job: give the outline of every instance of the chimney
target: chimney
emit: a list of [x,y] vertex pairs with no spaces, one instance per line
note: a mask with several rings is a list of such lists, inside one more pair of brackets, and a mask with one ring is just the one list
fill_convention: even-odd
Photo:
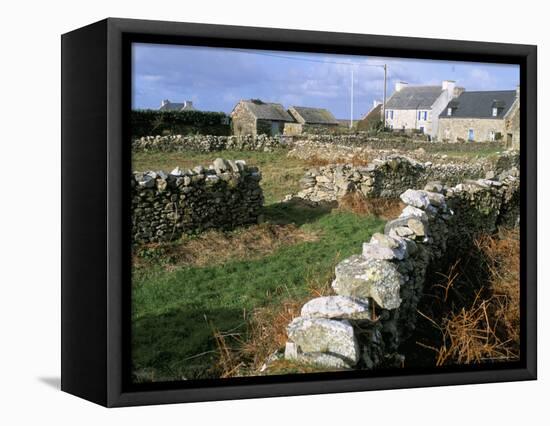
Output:
[[184,102],[184,108],[187,109],[194,109],[193,104],[193,102],[188,100]]
[[406,82],[397,82],[395,85],[395,91],[398,92],[402,90],[403,88],[407,87],[408,83]]
[[454,93],[455,85],[455,81],[449,80],[445,80],[443,81],[442,82],[442,90],[446,91],[452,96]]
[[378,100],[373,100],[373,108],[376,108],[377,106],[382,104],[382,101]]
[[170,104],[170,102],[167,98],[166,100],[162,100],[161,103],[161,107],[165,106],[166,105]]

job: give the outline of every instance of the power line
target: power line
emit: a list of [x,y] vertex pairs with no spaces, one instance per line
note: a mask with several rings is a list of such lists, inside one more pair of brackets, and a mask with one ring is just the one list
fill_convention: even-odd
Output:
[[249,54],[266,56],[286,59],[303,61],[327,64],[328,63],[333,64],[353,66],[365,66],[378,67],[383,68],[385,64],[369,64],[353,62],[340,62],[327,60],[323,60],[293,56],[288,56],[284,55],[274,54],[262,51],[254,51],[242,49],[237,49],[233,48],[229,50],[232,50]]

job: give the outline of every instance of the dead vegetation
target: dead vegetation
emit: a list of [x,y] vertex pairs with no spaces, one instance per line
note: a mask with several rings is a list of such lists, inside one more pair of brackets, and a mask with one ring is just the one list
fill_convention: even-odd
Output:
[[[441,335],[439,347],[421,342],[416,344],[435,352],[435,364],[439,366],[451,364],[473,364],[487,362],[514,361],[519,359],[520,336],[519,235],[518,230],[501,230],[495,235],[483,235],[475,240],[476,254],[480,257],[482,265],[486,270],[488,280],[484,275],[476,282],[475,278],[468,278],[467,262],[457,262],[452,265],[442,281],[433,285],[431,294],[433,305],[437,307],[431,311],[431,315],[418,311]],[[473,283],[476,287],[473,300],[468,303],[465,294]],[[469,275],[478,275],[474,272],[470,271]]]
[[[285,345],[287,338],[286,328],[292,320],[300,315],[301,306],[313,297],[327,296],[334,294],[330,284],[334,278],[332,275],[320,276],[311,271],[306,280],[308,293],[300,297],[290,296],[280,303],[261,307],[250,313],[243,312],[243,316],[247,325],[247,333],[223,332],[214,329],[213,333],[219,355],[216,367],[222,378],[251,375],[257,375],[268,358]],[[287,374],[291,372],[309,372],[318,371],[317,367],[297,362],[290,362],[283,360],[276,360],[264,374]],[[339,259],[339,254],[335,258],[335,264]]]
[[369,164],[369,159],[366,153],[356,153],[352,156],[333,157],[331,158],[314,155],[304,160],[305,164],[310,167],[321,167],[326,166],[332,164],[350,164],[354,166],[365,166]]
[[347,194],[339,200],[338,205],[340,210],[352,212],[359,215],[365,216],[374,215],[386,220],[394,219],[399,215],[404,207],[404,205],[399,199],[389,198],[368,198],[356,191]]
[[165,268],[170,269],[180,266],[207,266],[220,264],[235,259],[241,260],[246,259],[260,258],[274,252],[280,247],[305,242],[317,241],[318,237],[315,233],[301,229],[293,224],[277,224],[265,223],[229,232],[214,230],[207,231],[199,235],[191,237],[185,237],[178,241],[167,243],[153,243],[142,246],[134,255],[134,267],[142,267],[162,258]]

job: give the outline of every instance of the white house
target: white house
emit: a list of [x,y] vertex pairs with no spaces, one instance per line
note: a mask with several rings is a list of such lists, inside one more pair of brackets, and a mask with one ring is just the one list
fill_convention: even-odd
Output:
[[435,138],[437,137],[438,131],[439,116],[450,101],[460,95],[465,89],[456,86],[454,81],[448,80],[444,80],[440,86],[410,86],[404,82],[398,82],[395,87],[395,91],[386,103],[385,114],[385,122],[387,127],[396,130],[416,130]]

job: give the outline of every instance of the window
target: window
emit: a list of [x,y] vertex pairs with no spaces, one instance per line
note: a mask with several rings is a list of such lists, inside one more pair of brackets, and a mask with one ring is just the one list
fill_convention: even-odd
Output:
[[452,114],[452,108],[449,107],[447,110],[447,116],[451,116]]
[[428,112],[427,111],[423,111],[423,120],[425,121],[427,120],[427,116]]
[[421,120],[421,111],[418,111],[417,115],[417,119],[420,120]]
[[474,131],[473,129],[469,129],[468,132],[468,141],[474,141]]
[[420,127],[419,129],[422,134],[426,133],[425,132],[425,130],[424,126],[420,126]]
[[495,141],[495,131],[490,131],[489,134],[489,140],[491,141]]
[[389,111],[390,115],[390,119],[392,119],[393,121],[394,115],[394,111],[392,110]]
[[495,117],[498,115],[498,109],[497,107],[493,107],[492,110],[492,116]]

